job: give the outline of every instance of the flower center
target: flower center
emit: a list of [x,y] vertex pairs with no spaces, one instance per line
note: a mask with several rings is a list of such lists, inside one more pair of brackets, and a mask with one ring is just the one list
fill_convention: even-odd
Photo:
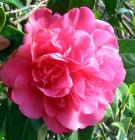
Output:
[[57,62],[48,58],[46,59],[42,59],[44,60],[37,59],[39,60],[34,61],[32,65],[33,65],[32,73],[34,81],[37,84],[41,87],[47,88],[52,86],[54,82],[55,82],[62,76],[64,72],[62,66]]

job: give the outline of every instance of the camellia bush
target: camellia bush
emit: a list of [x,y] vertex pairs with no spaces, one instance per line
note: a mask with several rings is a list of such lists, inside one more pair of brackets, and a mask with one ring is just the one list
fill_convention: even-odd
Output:
[[135,140],[135,0],[0,0],[0,140],[128,140]]

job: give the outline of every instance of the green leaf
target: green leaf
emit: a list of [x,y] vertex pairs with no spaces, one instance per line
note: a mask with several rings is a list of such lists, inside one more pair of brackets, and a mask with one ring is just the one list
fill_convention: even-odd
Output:
[[21,8],[24,7],[24,6],[20,0],[0,0],[0,2],[6,3],[13,6],[17,8]]
[[122,103],[124,100],[125,100],[128,94],[128,86],[124,83],[122,83],[119,87],[118,89],[117,87],[116,93]]
[[118,97],[117,92],[114,99],[114,100],[111,106],[114,118],[116,117],[119,111],[118,102]]
[[117,139],[120,140],[126,140],[127,138],[126,134],[121,130],[118,131]]
[[103,0],[104,4],[105,4],[105,8],[107,12],[109,15],[113,15],[114,14],[117,7],[117,0]]
[[117,12],[117,14],[123,14],[127,13],[131,14],[132,12],[133,11],[126,8],[120,8]]
[[135,6],[135,0],[132,0],[132,2]]
[[22,115],[18,109],[18,107],[12,104],[8,113],[6,127],[6,139],[9,140],[37,140],[37,133],[40,126],[41,125],[37,122],[39,121],[33,121],[28,119]]
[[2,61],[6,60],[9,55],[17,48],[21,45],[24,34],[25,33],[20,32],[20,31],[13,27],[8,25],[9,26],[7,26],[2,30],[1,35],[5,36],[6,37],[10,40],[11,44],[10,44],[9,48],[6,49],[0,52],[0,60]]
[[119,18],[118,17],[114,15],[114,16],[109,17],[108,22],[114,27],[119,27]]
[[61,14],[63,14],[67,12],[68,8],[68,7],[70,0],[49,0],[48,5],[47,3],[47,7],[51,9],[53,12],[53,13],[57,12]]
[[78,140],[78,132],[72,132],[71,134],[67,134],[66,136],[66,140]]
[[23,131],[22,139],[20,140],[37,140],[38,132],[38,131],[40,127],[40,123],[37,121],[35,121],[27,119],[27,120],[25,124],[25,128],[24,126]]
[[128,104],[128,108],[132,114],[133,115],[135,116],[135,98],[131,95],[130,94]]
[[129,86],[128,93],[132,95],[135,95],[135,82],[133,83]]
[[104,120],[106,120],[111,117],[114,119],[114,115],[112,109],[110,105],[108,105],[107,110],[104,117]]
[[7,99],[5,99],[1,101],[0,104],[0,131],[4,123],[7,116],[8,108],[9,108]]
[[129,53],[133,53],[131,52],[135,51],[135,46],[134,48],[135,43],[135,39],[129,39],[123,40],[125,39],[120,39],[118,40],[119,44],[120,48],[119,47],[120,51],[120,54]]
[[67,13],[66,12],[70,9],[76,7],[86,6],[92,9],[93,9],[95,4],[95,0],[65,0],[67,1],[63,0],[49,0],[48,4],[47,5],[48,8],[52,9],[53,12],[57,12],[61,14]]
[[96,19],[100,19],[101,17],[102,16],[100,11],[96,10],[95,9],[94,14],[96,18]]
[[83,139],[88,140],[90,140],[92,136],[94,130],[94,126],[89,126],[91,127],[88,127],[82,130],[80,130],[82,129],[78,130],[78,140],[85,140]]
[[46,124],[43,124],[38,131],[38,135],[37,140],[45,140],[46,135],[47,135],[48,130],[47,126],[44,125]]
[[91,140],[92,135],[94,130],[94,126],[89,126],[91,127],[88,127],[84,129],[81,130],[80,128],[77,132],[75,132],[68,134],[65,135],[67,140],[85,140],[83,139],[87,140]]
[[78,0],[70,0],[70,2],[68,8],[69,9],[76,7],[86,6],[92,9],[93,9],[95,4],[95,0],[80,0],[82,1]]
[[123,131],[123,133],[127,135],[129,128],[132,118],[131,117],[127,117],[125,118],[119,122],[113,122],[112,125],[119,128],[119,129]]
[[5,132],[4,131],[0,131],[0,140],[4,140]]
[[133,39],[131,40],[119,40],[120,52],[124,65],[124,66],[126,70],[126,74],[125,83],[130,84],[134,82],[135,80],[135,40]]
[[0,7],[0,33],[6,21],[6,17],[4,9]]

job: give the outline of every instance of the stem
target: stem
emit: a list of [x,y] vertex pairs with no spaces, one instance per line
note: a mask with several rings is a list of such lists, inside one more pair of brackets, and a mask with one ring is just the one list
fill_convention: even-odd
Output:
[[134,36],[134,33],[127,23],[124,21],[120,15],[118,15],[118,19],[119,18],[121,23],[122,23],[123,26],[131,36]]
[[133,8],[129,5],[126,3],[128,2],[124,2],[124,4],[127,9],[134,10],[134,8]]
[[[123,104],[120,105],[120,110],[117,118],[116,119],[117,123],[118,122],[121,120],[121,116],[122,114],[125,110],[126,105],[128,101],[129,96],[128,93],[124,101],[123,100]],[[118,132],[118,129],[116,129],[115,134],[119,133]]]
[[106,140],[106,138],[102,127],[100,123],[99,128],[99,129],[103,138],[103,140]]
[[102,126],[110,137],[111,134],[111,130],[103,123],[102,122]]
[[122,111],[121,112],[123,113],[127,104],[129,98],[129,94],[128,93],[122,105]]
[[17,20],[12,22],[13,24],[17,25],[19,21],[20,22],[21,22],[29,17],[29,15],[39,8],[40,7],[44,5],[42,4],[47,4],[47,1],[49,0],[44,0],[42,1],[32,10],[27,14]]
[[23,11],[24,10],[30,9],[36,7],[36,5],[29,5],[31,6],[26,6],[20,9],[12,10],[4,13],[8,14],[12,14]]

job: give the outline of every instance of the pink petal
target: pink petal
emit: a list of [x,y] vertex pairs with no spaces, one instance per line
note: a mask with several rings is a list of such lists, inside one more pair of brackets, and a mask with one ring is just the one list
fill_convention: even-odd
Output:
[[31,14],[29,18],[29,22],[25,25],[25,31],[28,33],[35,33],[36,30],[44,28],[49,28],[50,24],[54,22],[54,20],[56,20],[60,18],[61,16],[58,14],[53,15],[55,16],[50,15],[52,14],[52,11],[50,9],[44,8],[39,8],[39,9],[35,11]]
[[70,27],[71,26],[77,29],[77,30],[80,29],[81,29],[89,33],[91,33],[93,30],[95,26],[95,18],[92,12],[91,10],[90,12],[90,9],[86,7],[81,7],[80,9],[76,8],[70,10],[68,13],[61,17],[61,18],[58,22],[58,26],[59,24],[61,28],[65,29]]
[[92,40],[91,36],[86,32],[82,30],[77,30],[73,36],[72,40],[73,39],[72,49],[74,49],[75,48],[80,50],[85,60],[86,57],[90,57],[91,54],[95,51],[95,47]]
[[93,13],[89,8],[85,7],[81,7],[79,13],[78,21],[77,28],[78,29],[83,29],[85,31],[89,33],[91,33],[95,27],[95,18]]
[[100,104],[105,105],[107,106],[108,104],[113,102],[114,98],[114,93],[116,92],[112,91],[107,92],[100,93],[97,95],[97,99]]
[[44,111],[42,99],[42,95],[35,89],[30,87],[28,88],[14,88],[12,92],[12,100],[19,105],[19,109],[23,112],[23,114],[33,119],[38,119],[42,117],[43,117]]
[[114,39],[114,36],[108,32],[104,30],[96,29],[95,28],[93,35],[94,45],[95,43],[96,48],[101,47],[104,45],[111,44],[112,44],[112,46],[113,48],[117,48],[118,46],[116,39],[115,37]]
[[115,75],[114,71],[110,66],[104,65],[100,72],[99,73],[94,76],[96,76],[104,80],[109,81],[113,81],[114,77],[115,79]]
[[[49,117],[54,117],[56,114],[58,109],[59,111],[59,109],[55,104],[54,100],[45,96],[44,96],[43,100],[44,104],[44,107],[45,111]],[[57,100],[57,99],[56,98],[56,100]]]
[[[64,69],[64,65],[63,68],[64,70],[65,68],[65,73],[63,73],[63,75],[56,81],[58,82],[55,82],[53,86],[52,87],[52,88],[57,89],[62,88],[66,88],[66,87],[70,89],[73,85],[73,83],[71,77],[67,68],[65,67]],[[54,76],[55,76],[55,75],[54,74]]]
[[92,114],[97,111],[98,107],[98,103],[92,96],[88,96],[87,95],[86,100],[83,101],[83,100],[79,103],[81,103],[80,107],[81,105],[81,112],[84,114]]
[[64,126],[65,127],[74,131],[76,131],[79,127],[80,129],[80,123],[82,123],[78,120],[79,114],[80,113],[76,111],[73,109],[70,108],[66,109],[63,111],[58,112],[56,117],[57,117],[58,122]]
[[44,117],[44,121],[46,125],[47,123],[48,128],[54,132],[54,133],[61,134],[67,132],[71,131],[70,130],[66,128],[58,122],[56,118],[50,117],[49,118],[46,114]]
[[114,36],[114,31],[112,26],[108,23],[104,21],[100,20],[97,20],[96,18],[95,25],[95,29],[99,29],[104,30],[110,33]]
[[76,94],[83,99],[85,99],[85,80],[81,75],[80,77],[80,73],[76,74],[75,74],[72,76],[74,85],[73,88],[74,86],[74,93]]
[[95,113],[88,115],[84,114],[80,114],[79,119],[79,120],[82,124],[83,125],[79,128],[83,128],[82,129],[87,127],[88,126],[94,125],[101,121],[103,119],[104,115],[106,109],[105,106],[101,105],[100,104],[98,110],[95,111]]
[[0,71],[0,79],[8,86],[13,87],[16,79],[18,75],[24,71],[26,71],[28,67],[28,64],[26,60],[21,58],[21,57],[16,56],[16,54],[13,54],[2,66],[1,70]]
[[69,94],[70,88],[64,88],[58,89],[50,88],[46,88],[36,87],[47,96],[50,97],[63,97]]

